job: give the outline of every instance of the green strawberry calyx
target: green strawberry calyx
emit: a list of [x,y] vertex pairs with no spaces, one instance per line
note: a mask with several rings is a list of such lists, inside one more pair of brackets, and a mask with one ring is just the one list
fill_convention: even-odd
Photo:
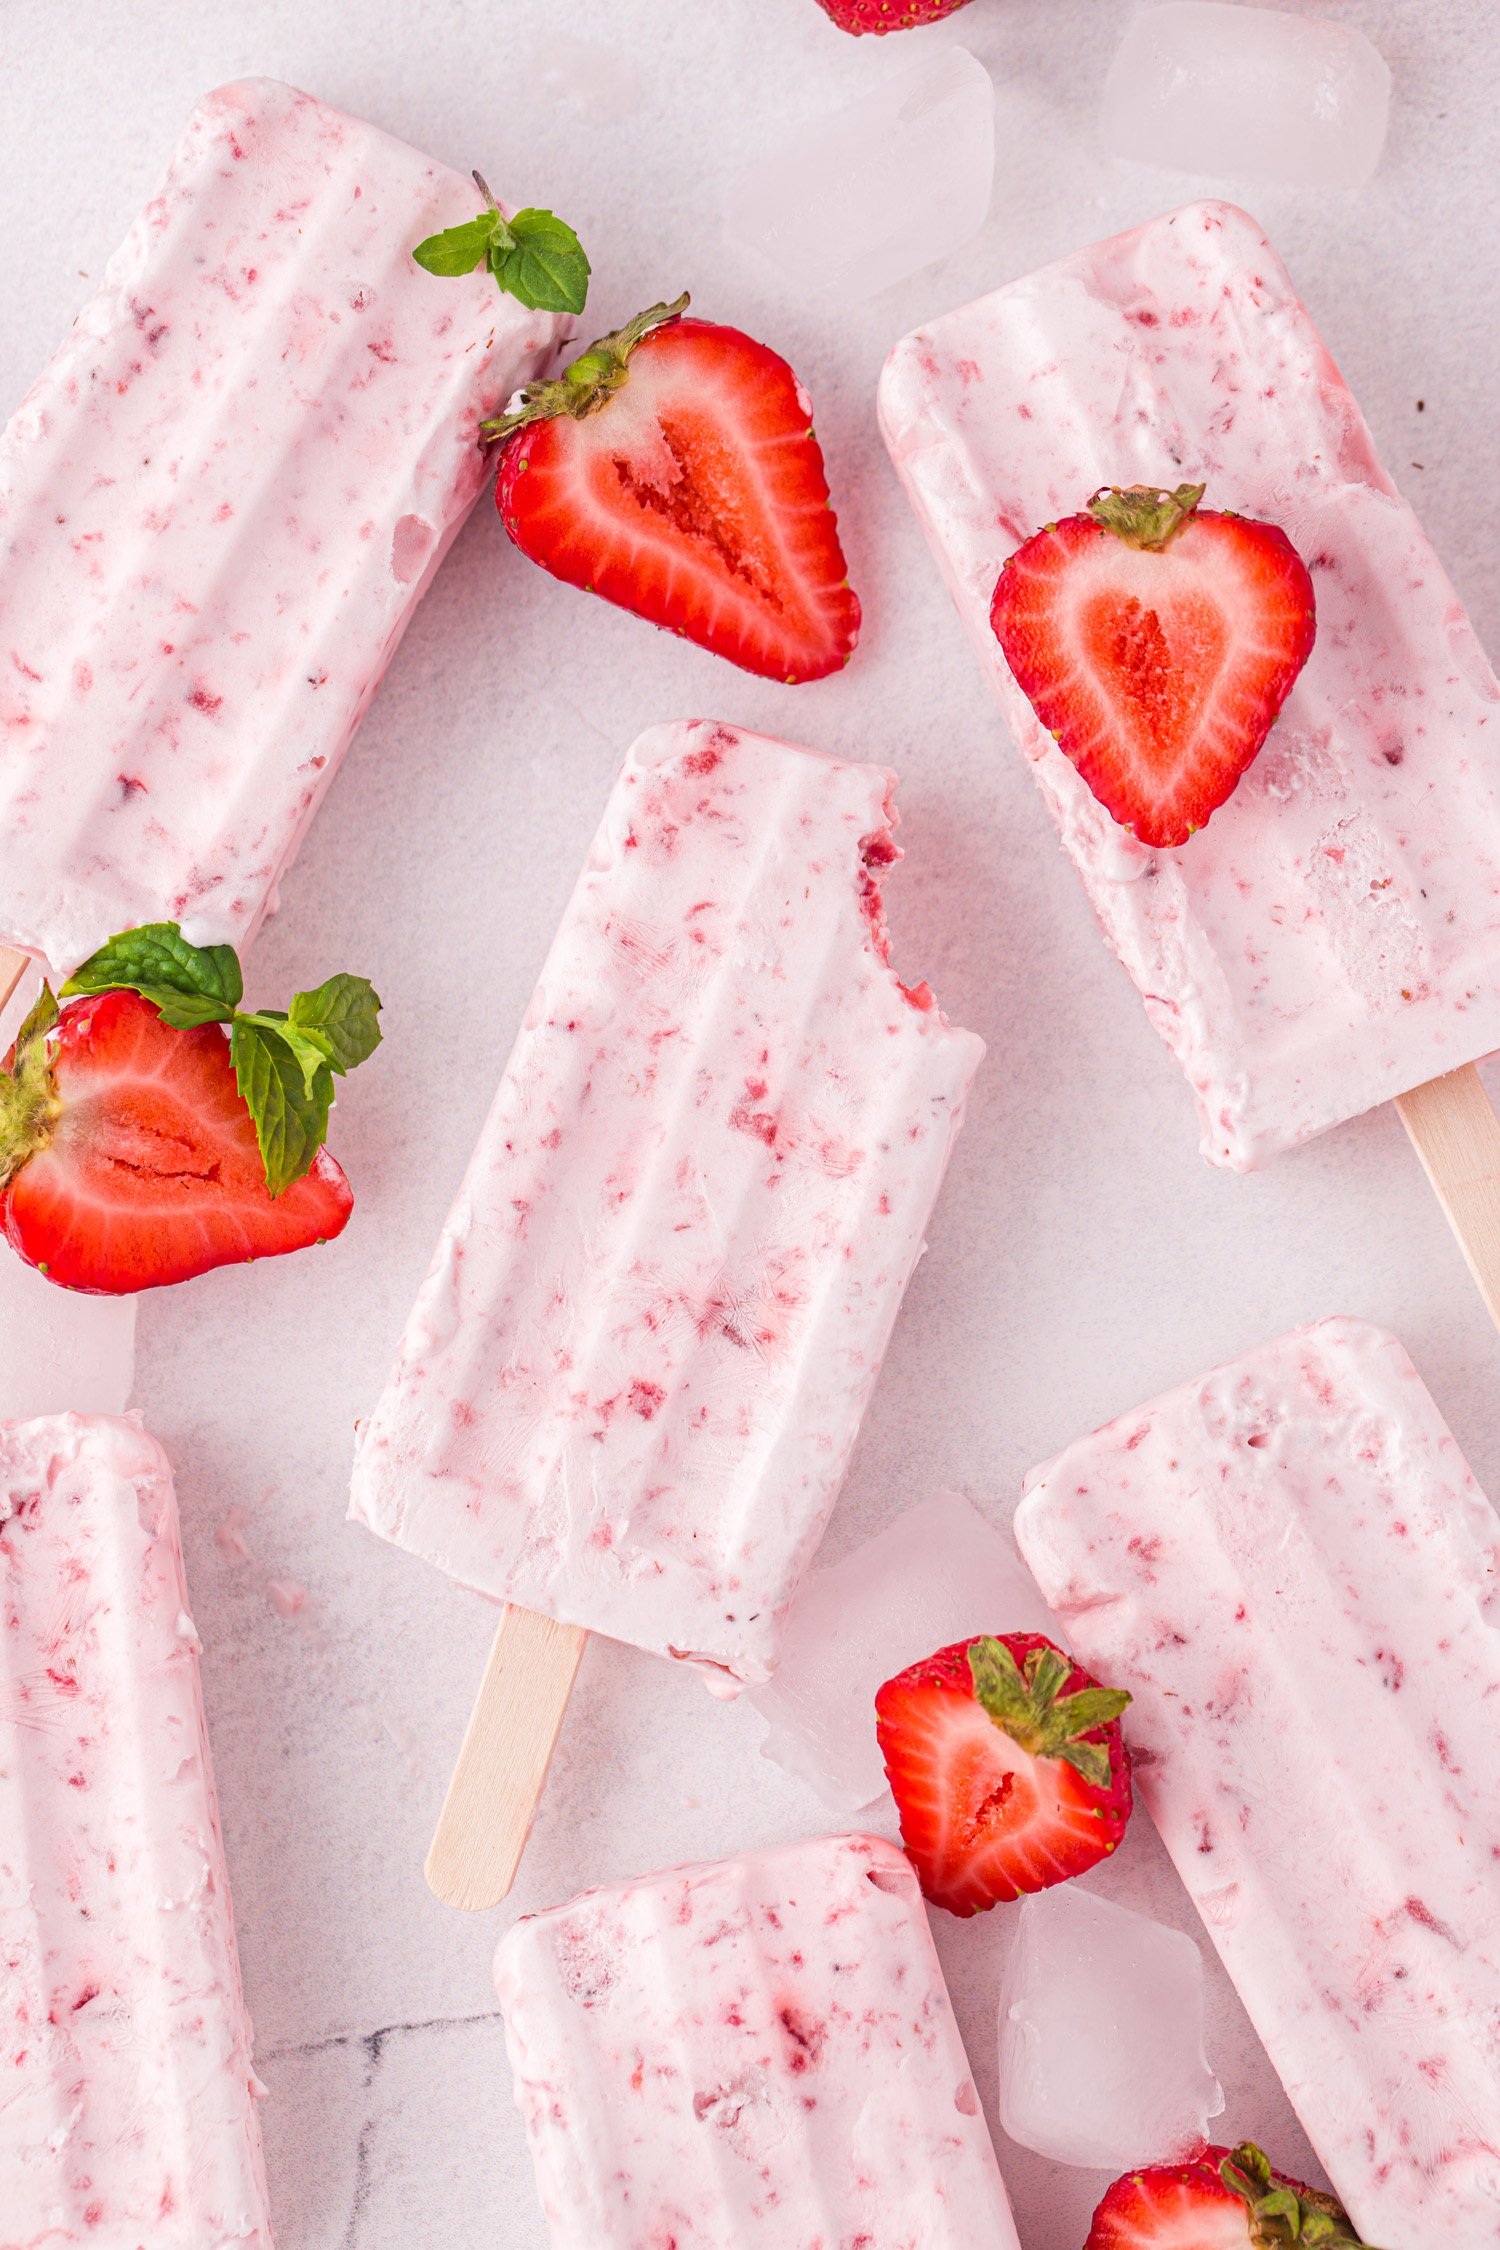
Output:
[[1281,2246],[1303,2244],[1318,2246],[1318,2250],[1368,2250],[1336,2198],[1316,2190],[1298,2189],[1275,2181],[1269,2159],[1255,2143],[1242,2141],[1219,2165],[1221,2182],[1247,2204],[1251,2224],[1250,2241],[1260,2250],[1281,2250]]
[[482,439],[504,439],[523,426],[565,414],[579,420],[602,408],[628,378],[628,363],[633,350],[647,335],[680,319],[691,302],[686,291],[671,303],[659,303],[639,314],[619,330],[598,339],[564,369],[562,376],[530,384],[514,396],[504,414],[481,425]]
[[411,252],[417,265],[443,279],[461,277],[484,265],[501,290],[529,309],[581,314],[587,299],[591,267],[574,230],[549,209],[526,207],[507,220],[480,172],[472,174],[487,206],[477,217],[424,239]]
[[1099,525],[1132,547],[1149,552],[1163,552],[1192,519],[1207,487],[1202,484],[1184,484],[1170,491],[1154,486],[1102,487],[1088,502],[1088,512]]
[[1032,1756],[1061,1758],[1096,1788],[1107,1788],[1110,1777],[1110,1747],[1080,1739],[1117,1719],[1133,1699],[1127,1691],[1092,1686],[1067,1696],[1058,1692],[1074,1668],[1070,1660],[1049,1643],[1028,1651],[1022,1668],[1002,1641],[983,1636],[969,1645],[968,1658],[976,1699],[995,1725]]
[[[365,1060],[382,1041],[378,1021],[381,1002],[367,978],[337,974],[312,991],[295,993],[288,1010],[240,1011],[243,983],[238,957],[231,946],[198,947],[185,940],[177,923],[164,921],[117,933],[61,986],[61,998],[131,989],[155,1006],[164,1023],[183,1030],[215,1022],[226,1024],[238,1089],[253,1118],[269,1193],[275,1198],[308,1171],[325,1140],[335,1080]],[[18,1039],[16,1073],[44,1068],[53,1106],[45,1121],[48,1138],[61,1105],[42,1041],[57,1019],[57,1004],[47,987]],[[50,1012],[27,1051],[27,1034],[48,1007]],[[0,1088],[0,1137],[5,1131],[7,1095]]]
[[5,1187],[31,1156],[47,1146],[63,1107],[51,1068],[46,1036],[58,1019],[58,1003],[46,982],[17,1034],[11,1067],[0,1070],[0,1190]]

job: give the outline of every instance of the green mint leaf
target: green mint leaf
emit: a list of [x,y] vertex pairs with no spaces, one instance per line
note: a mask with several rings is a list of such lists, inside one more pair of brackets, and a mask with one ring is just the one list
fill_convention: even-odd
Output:
[[426,238],[414,248],[411,254],[416,263],[429,273],[446,278],[460,277],[486,262],[495,233],[496,214],[487,210],[474,219]]
[[163,922],[116,933],[61,986],[61,998],[132,988],[157,1005],[165,1021],[181,1028],[213,1021],[229,1021],[244,989],[237,957],[231,946],[200,948],[184,939],[176,922]]
[[311,992],[298,992],[292,999],[289,1024],[319,1045],[333,1069],[342,1076],[369,1057],[382,1040],[378,1022],[381,1000],[368,979],[339,973]]
[[587,298],[591,267],[574,230],[548,209],[529,208],[519,211],[508,224],[509,245],[497,235],[488,250],[487,264],[500,289],[529,308],[578,314],[583,311]]
[[269,1010],[235,1016],[235,1033],[243,1026],[249,1026],[284,1044],[290,1051],[302,1072],[305,1096],[311,1101],[319,1072],[327,1076],[330,1059],[323,1041],[317,1036],[303,1034],[289,1022],[284,1012]]
[[310,1081],[284,1027],[275,1019],[238,1016],[231,1035],[231,1053],[238,1089],[253,1117],[269,1191],[274,1198],[307,1172],[325,1138],[334,1092],[333,1075],[325,1063],[315,1068]]

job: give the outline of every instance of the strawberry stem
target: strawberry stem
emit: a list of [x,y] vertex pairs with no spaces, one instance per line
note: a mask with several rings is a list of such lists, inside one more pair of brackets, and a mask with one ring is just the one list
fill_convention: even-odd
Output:
[[636,346],[649,334],[679,319],[691,303],[686,291],[671,304],[660,303],[639,314],[619,330],[597,340],[565,368],[561,377],[530,384],[515,396],[505,414],[481,424],[481,439],[504,439],[523,426],[564,414],[579,420],[599,410],[628,379],[628,361]]
[[1205,484],[1183,484],[1171,491],[1151,486],[1103,487],[1088,502],[1088,512],[1101,527],[1136,549],[1162,553],[1193,517],[1206,489]]
[[1245,2140],[1219,2164],[1222,2183],[1247,2204],[1250,2221],[1250,2240],[1257,2250],[1278,2250],[1281,2245],[1304,2244],[1321,2246],[1321,2250],[1369,2250],[1355,2231],[1343,2207],[1329,2194],[1275,2182],[1268,2157],[1255,2143]]
[[0,1190],[5,1187],[31,1156],[47,1146],[63,1106],[48,1053],[47,1035],[58,1020],[59,1008],[49,985],[44,981],[41,993],[17,1035],[12,1068],[0,1071]]
[[1065,1697],[1058,1692],[1074,1668],[1070,1660],[1049,1643],[1027,1652],[1023,1672],[1004,1642],[984,1636],[969,1645],[968,1656],[975,1697],[995,1725],[1032,1756],[1061,1758],[1096,1787],[1107,1788],[1110,1771],[1109,1746],[1080,1739],[1114,1721],[1133,1699],[1128,1692],[1092,1686]]

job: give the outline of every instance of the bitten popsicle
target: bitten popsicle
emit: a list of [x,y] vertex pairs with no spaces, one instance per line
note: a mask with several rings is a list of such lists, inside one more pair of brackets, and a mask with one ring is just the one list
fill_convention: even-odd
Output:
[[21,2247],[176,2250],[271,2250],[250,2027],[241,1988],[170,1466],[138,1419],[65,1414],[0,1426],[0,2237]]
[[494,1967],[514,2079],[554,2250],[637,2250],[673,2242],[703,2250],[789,2250],[789,2245],[887,2245],[896,2250],[1017,2250],[1014,2224],[911,1867],[891,1843],[857,1834],[803,1842],[601,1888],[517,1924],[500,1943]]
[[1397,2246],[1445,2242],[1473,2250],[1500,2240],[1500,1526],[1399,1342],[1370,1323],[1339,1318],[1293,1333],[1121,1418],[1032,1473],[1016,1519],[1017,1540],[1081,1659],[1134,1696],[1123,1723],[1141,1793],[1333,2184],[1366,2241]]
[[58,354],[0,436],[0,585],[8,655],[0,681],[0,1005],[34,954],[61,977],[121,928],[173,919],[200,945],[250,943],[415,607],[486,480],[478,423],[546,361],[563,323],[499,295],[484,271],[438,286],[409,256],[419,239],[473,212],[473,184],[375,129],[283,84],[250,79],[209,94],[193,114],[168,170]]
[[[1241,1170],[1393,1096],[1496,1319],[1500,1316],[1500,1127],[1471,1064],[1500,1045],[1500,687],[1416,518],[1382,467],[1359,411],[1259,226],[1227,204],[1198,204],[1074,255],[923,328],[896,346],[880,381],[879,414],[887,445],[957,606],[1113,947],[1195,1090],[1209,1159]],[[1039,527],[1077,514],[1103,485],[1173,487],[1206,479],[1206,506],[1279,525],[1307,566],[1316,592],[1317,640],[1267,743],[1225,804],[1180,848],[1150,849],[1109,816],[1038,719],[1009,670],[989,618],[1002,565]]]
[[[878,880],[895,858],[893,775],[698,720],[651,730],[629,752],[378,1404],[358,1440],[350,1513],[370,1528],[511,1605],[459,1769],[470,1769],[476,1849],[515,1855],[487,1880],[508,1888],[587,1628],[695,1665],[724,1694],[770,1677],[784,1613],[830,1512],[948,1161],[982,1042],[948,1026],[925,985],[907,991],[890,968]],[[481,1770],[480,1718],[508,1660],[534,1685],[538,1636],[557,1664],[527,1771],[508,1786]],[[472,1888],[435,1847],[428,1878],[456,1902]],[[508,1704],[492,1754],[513,1756],[519,1720]],[[513,1839],[495,1794],[505,1785],[517,1799]],[[459,1815],[451,1797],[438,1842]]]

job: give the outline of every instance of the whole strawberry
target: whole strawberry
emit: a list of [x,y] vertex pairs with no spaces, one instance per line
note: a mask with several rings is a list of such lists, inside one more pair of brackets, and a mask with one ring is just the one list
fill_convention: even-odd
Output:
[[92,1294],[122,1294],[184,1280],[221,1264],[283,1254],[339,1235],[353,1208],[348,1180],[323,1145],[336,1073],[350,1070],[379,1044],[378,999],[365,978],[339,976],[294,997],[289,1011],[240,1012],[240,967],[231,947],[196,948],[169,922],[119,934],[62,987],[74,997],[61,1010],[46,985],[0,1075],[0,1230],[22,1258],[61,1285]]
[[601,596],[762,676],[795,683],[821,678],[846,664],[857,641],[861,607],[851,590],[806,394],[785,360],[738,330],[682,317],[686,295],[671,306],[659,305],[593,345],[556,380],[534,384],[484,433],[502,439],[495,498],[508,533],[520,549],[556,577]]
[[1077,1875],[1115,1851],[1133,1809],[1128,1758],[1118,1722],[1130,1694],[1102,1687],[1043,1635],[1009,1634],[957,1643],[908,1668],[881,1687],[876,1696],[877,1732],[900,1818],[902,1837],[927,1899],[965,1917]]
[[1201,483],[1166,492],[1150,487],[1106,488],[1092,497],[1086,512],[1046,526],[1007,560],[994,591],[990,621],[1014,676],[1042,723],[1112,817],[1150,847],[1181,846],[1230,794],[1261,747],[1314,644],[1315,606],[1311,577],[1282,530],[1270,524],[1200,509]]
[[818,0],[825,12],[838,27],[853,34],[883,34],[912,28],[940,20],[968,4],[968,0]]
[[1255,2143],[1243,2142],[1232,2151],[1210,2146],[1188,2163],[1142,2169],[1114,2181],[1096,2210],[1084,2250],[1241,2250],[1273,2250],[1273,2246],[1307,2244],[1311,2250],[1365,2250],[1346,2213],[1332,2196],[1310,2189],[1275,2170]]

